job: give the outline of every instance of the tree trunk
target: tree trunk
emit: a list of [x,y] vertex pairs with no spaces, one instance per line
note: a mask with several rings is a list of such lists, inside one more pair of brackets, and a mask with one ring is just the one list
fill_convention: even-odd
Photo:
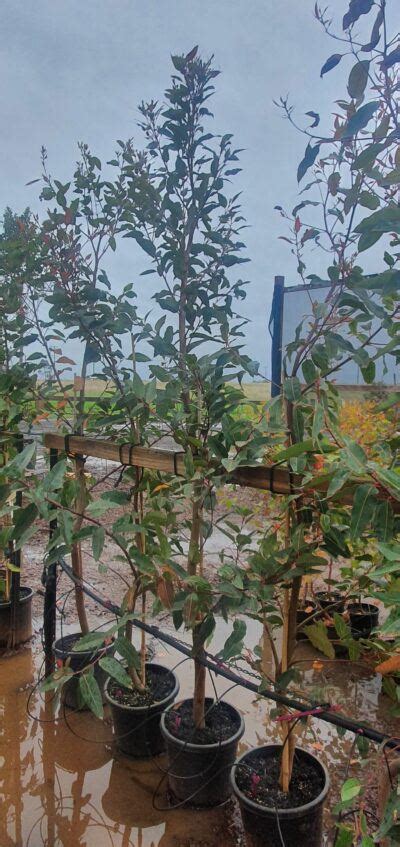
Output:
[[[79,491],[76,501],[76,509],[80,514],[75,520],[73,529],[75,533],[79,531],[82,525],[83,519],[83,514],[86,504],[86,488],[84,476],[84,459],[78,455],[75,459],[75,472],[79,487]],[[84,601],[84,594],[82,588],[79,584],[75,584],[75,599],[77,612],[81,631],[83,635],[87,634],[89,630]],[[83,577],[82,556],[82,551],[80,542],[75,542],[71,551],[71,561],[73,573],[80,581]]]

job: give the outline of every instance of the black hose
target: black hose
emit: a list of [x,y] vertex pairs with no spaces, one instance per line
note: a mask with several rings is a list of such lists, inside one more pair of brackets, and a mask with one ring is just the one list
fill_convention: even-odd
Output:
[[[307,712],[311,709],[309,705],[271,689],[262,689],[254,683],[245,679],[239,674],[223,666],[220,661],[209,653],[205,653],[205,657],[198,659],[199,663],[216,674],[258,695],[300,712]],[[382,733],[336,712],[330,712],[328,707],[326,710],[318,710],[314,717],[366,738],[378,744],[382,744],[390,748],[400,748],[400,739]],[[181,643],[175,638],[154,625],[145,623],[137,618],[132,618],[132,625],[169,645],[189,658],[193,658],[192,651],[190,647]],[[123,614],[120,607],[110,601],[102,599],[91,587],[87,586],[83,580],[73,574],[72,569],[62,558],[59,564],[68,577],[81,587],[84,593],[104,608],[119,617]]]

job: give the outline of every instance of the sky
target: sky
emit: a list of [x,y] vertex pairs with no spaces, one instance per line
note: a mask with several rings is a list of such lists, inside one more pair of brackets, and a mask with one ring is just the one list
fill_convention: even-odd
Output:
[[[116,140],[132,137],[141,146],[137,106],[142,100],[161,99],[171,73],[170,55],[188,52],[197,43],[203,56],[213,55],[221,74],[216,81],[217,91],[213,101],[214,130],[220,133],[233,132],[236,145],[245,149],[241,156],[242,173],[236,178],[235,188],[242,191],[243,210],[249,227],[244,235],[251,263],[243,266],[250,283],[244,311],[252,321],[246,337],[247,352],[261,363],[261,370],[268,374],[270,343],[267,328],[275,274],[285,275],[287,285],[297,283],[295,262],[288,245],[277,237],[285,233],[285,224],[273,207],[278,204],[291,209],[297,200],[296,170],[307,143],[282,117],[272,101],[288,93],[301,121],[309,109],[321,113],[321,128],[328,127],[333,100],[344,95],[349,66],[341,67],[320,79],[320,70],[327,57],[339,48],[326,36],[312,14],[315,0],[71,0],[2,0],[0,11],[1,40],[0,55],[0,112],[3,122],[0,163],[0,210],[9,205],[17,212],[28,206],[38,211],[38,185],[27,187],[25,183],[40,176],[40,146],[47,147],[49,171],[64,183],[73,174],[78,140],[87,142],[95,155],[104,160],[112,158]],[[138,277],[147,266],[145,257],[131,240],[113,258],[110,277],[118,288],[128,282],[137,283],[143,310],[150,303],[149,277]],[[333,16],[339,25],[348,0],[332,0]]]

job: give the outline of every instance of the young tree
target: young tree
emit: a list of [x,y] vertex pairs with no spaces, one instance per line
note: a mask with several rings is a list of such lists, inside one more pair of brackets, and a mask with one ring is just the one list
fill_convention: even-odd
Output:
[[165,385],[156,397],[156,413],[165,431],[169,432],[185,456],[185,480],[182,487],[175,481],[174,496],[180,492],[190,504],[190,515],[182,523],[188,534],[185,584],[175,599],[174,616],[177,626],[183,621],[192,630],[195,670],[193,719],[196,727],[204,727],[205,671],[202,662],[205,640],[213,631],[215,602],[211,584],[206,578],[203,567],[204,544],[211,532],[215,486],[222,482],[228,470],[256,455],[260,439],[248,444],[253,427],[239,412],[245,398],[239,385],[245,374],[255,375],[258,367],[242,351],[244,321],[236,311],[236,303],[245,297],[245,281],[231,278],[231,271],[248,260],[241,255],[244,247],[241,237],[244,221],[236,194],[225,196],[229,182],[241,169],[237,166],[239,150],[233,147],[231,134],[219,136],[204,126],[212,115],[207,104],[214,91],[213,80],[219,75],[211,60],[202,60],[194,49],[185,56],[172,57],[175,70],[171,86],[165,93],[166,105],[153,102],[141,105],[141,126],[147,141],[146,167],[139,190],[135,174],[136,163],[125,152],[125,175],[132,180],[131,199],[137,199],[140,190],[139,213],[136,222],[125,224],[125,237],[133,237],[151,258],[153,267],[145,273],[154,273],[163,286],[153,294],[162,314],[153,328],[145,326],[145,333],[159,363],[149,365],[150,373]]

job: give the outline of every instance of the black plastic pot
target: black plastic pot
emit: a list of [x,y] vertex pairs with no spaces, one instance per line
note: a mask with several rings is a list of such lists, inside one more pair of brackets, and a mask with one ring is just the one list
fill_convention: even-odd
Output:
[[[82,637],[82,633],[73,633],[62,637],[54,642],[53,649],[56,660],[61,660],[64,664],[69,658],[69,667],[75,672],[82,671],[91,664],[94,663],[94,674],[102,693],[107,676],[96,660],[102,655],[112,655],[115,646],[111,644],[101,650],[83,651],[73,651],[74,644]],[[79,692],[79,676],[74,676],[63,685],[62,692],[62,701],[65,706],[75,710],[87,710],[88,707],[82,702]]]
[[[306,607],[299,606],[296,613],[296,620],[297,628],[312,616],[317,609],[317,604],[312,600],[308,600],[302,604]],[[298,630],[296,636],[296,641],[303,641],[308,640],[306,635],[303,630]],[[313,610],[311,612],[304,609],[308,608],[307,609],[311,608]],[[309,622],[314,623],[314,619]]]
[[378,625],[379,619],[379,608],[371,603],[363,602],[349,604],[347,608],[348,610],[350,621],[350,626],[354,637],[361,637],[368,638],[374,628]]
[[[21,587],[19,590],[19,600],[17,609],[15,646],[29,640],[32,636],[32,598],[34,593],[32,589],[28,587]],[[7,647],[9,638],[11,625],[11,601],[0,601],[0,647]]]
[[323,806],[329,790],[329,777],[325,766],[312,755],[301,749],[297,749],[295,755],[305,761],[312,764],[321,774],[325,784],[318,796],[313,800],[305,805],[294,808],[280,808],[263,806],[250,799],[238,786],[236,780],[237,765],[243,762],[251,762],[252,755],[263,753],[267,761],[270,756],[276,756],[281,749],[280,745],[270,745],[253,750],[248,751],[240,757],[231,771],[231,781],[233,790],[239,802],[242,818],[247,840],[248,847],[282,847],[283,843],[287,847],[321,847],[322,840]]
[[156,663],[147,663],[146,668],[156,674],[166,676],[170,676],[173,683],[171,692],[164,698],[150,705],[137,707],[121,704],[114,700],[108,690],[110,678],[108,678],[104,690],[106,701],[110,704],[116,744],[120,752],[126,755],[137,758],[147,758],[161,754],[165,748],[164,740],[160,728],[161,715],[174,701],[179,691],[179,683],[175,674],[170,670]]
[[319,591],[314,594],[314,596],[318,606],[323,610],[328,609],[332,616],[335,612],[340,613],[344,612],[345,604],[345,597],[338,591],[334,591],[330,592],[326,591]]
[[[166,714],[161,717],[161,730],[165,740],[168,759],[168,782],[170,791],[175,799],[180,804],[194,808],[212,807],[224,803],[231,795],[230,771],[236,757],[238,743],[244,732],[244,720],[238,711],[230,704],[223,701],[237,725],[237,729],[232,737],[217,743],[205,744],[192,743],[178,738],[170,733],[166,724]],[[206,710],[210,709],[213,703],[212,698],[206,698]],[[176,709],[182,704],[177,704]]]

